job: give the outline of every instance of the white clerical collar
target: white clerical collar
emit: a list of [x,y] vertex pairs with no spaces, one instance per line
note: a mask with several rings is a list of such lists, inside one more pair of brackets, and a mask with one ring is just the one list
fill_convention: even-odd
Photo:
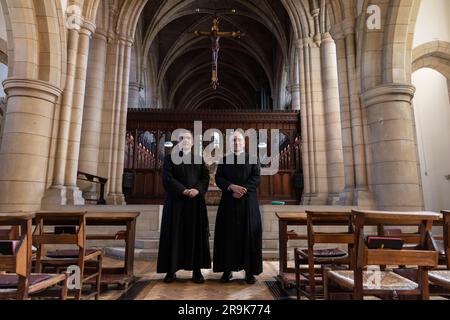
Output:
[[182,148],[181,152],[183,152],[183,155],[190,155],[191,153],[191,149],[187,150],[183,150]]

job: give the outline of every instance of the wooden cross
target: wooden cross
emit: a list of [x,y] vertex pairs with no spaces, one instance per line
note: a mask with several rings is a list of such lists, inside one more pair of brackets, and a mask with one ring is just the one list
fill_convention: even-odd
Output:
[[219,87],[218,66],[218,59],[220,48],[220,42],[219,44],[221,38],[232,38],[237,39],[241,38],[241,31],[233,32],[221,32],[219,28],[219,18],[215,17],[212,23],[212,27],[210,32],[194,31],[195,36],[206,36],[211,38],[212,44],[212,51],[213,55],[212,56],[213,60],[212,67],[212,86],[215,91]]

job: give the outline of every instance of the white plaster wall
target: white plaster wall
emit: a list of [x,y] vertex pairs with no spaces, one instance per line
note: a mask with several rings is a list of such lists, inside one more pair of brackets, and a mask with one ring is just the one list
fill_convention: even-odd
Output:
[[[450,181],[445,180],[445,176],[450,174],[450,112],[449,91],[446,78],[437,71],[429,69],[421,69],[414,73],[412,81],[417,90],[414,100],[414,104],[421,170],[425,206],[427,210],[437,211],[450,208]],[[421,2],[417,20],[414,41],[414,47],[436,40],[450,41],[450,0],[426,0]]]
[[416,27],[413,45],[415,47],[428,42],[437,40],[450,41],[450,0],[425,0],[421,2]]
[[417,89],[414,101],[414,107],[419,148],[419,153],[425,205],[426,210],[438,211],[450,208],[450,181],[445,178],[446,175],[450,175],[450,104],[446,78],[437,71],[430,69],[421,69],[414,73],[412,80]]

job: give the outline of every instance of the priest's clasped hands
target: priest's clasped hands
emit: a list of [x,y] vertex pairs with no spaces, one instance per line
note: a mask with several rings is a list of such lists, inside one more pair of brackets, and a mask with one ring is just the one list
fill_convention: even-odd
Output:
[[244,187],[232,184],[231,186],[230,184],[229,190],[233,192],[233,197],[237,199],[240,199],[247,194],[248,190]]
[[200,192],[196,189],[186,189],[183,193],[183,195],[189,197],[189,198],[193,198],[197,197],[197,194],[198,196]]

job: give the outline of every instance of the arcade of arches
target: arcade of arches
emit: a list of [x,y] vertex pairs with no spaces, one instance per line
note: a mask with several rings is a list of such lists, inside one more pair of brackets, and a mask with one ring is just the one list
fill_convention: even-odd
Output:
[[[429,161],[423,138],[428,132],[418,127],[416,119],[424,110],[414,112],[413,101],[415,94],[412,73],[424,68],[437,70],[441,85],[450,78],[450,32],[448,2],[440,0],[220,0],[0,0],[0,73],[3,85],[0,92],[0,138],[0,210],[36,210],[54,205],[84,205],[82,186],[77,178],[79,171],[106,178],[106,200],[108,204],[124,204],[123,179],[127,141],[127,117],[130,108],[145,113],[156,108],[159,114],[166,112],[214,113],[218,111],[257,113],[299,112],[301,121],[300,130],[303,183],[303,196],[297,200],[305,205],[355,205],[380,209],[421,210],[430,199],[423,188],[431,185],[429,169],[424,170],[424,163]],[[194,36],[193,30],[210,30],[213,16],[219,16],[221,31],[242,31],[241,39],[221,38],[219,57],[219,89],[211,89],[211,39]],[[420,13],[430,9],[428,2],[433,2],[443,17],[436,35],[418,35],[416,24],[425,22]],[[368,8],[377,4],[381,11],[381,28],[371,29],[366,23],[372,14]],[[67,16],[67,8],[80,8],[79,17]],[[420,74],[415,74],[415,81],[420,84]]]

